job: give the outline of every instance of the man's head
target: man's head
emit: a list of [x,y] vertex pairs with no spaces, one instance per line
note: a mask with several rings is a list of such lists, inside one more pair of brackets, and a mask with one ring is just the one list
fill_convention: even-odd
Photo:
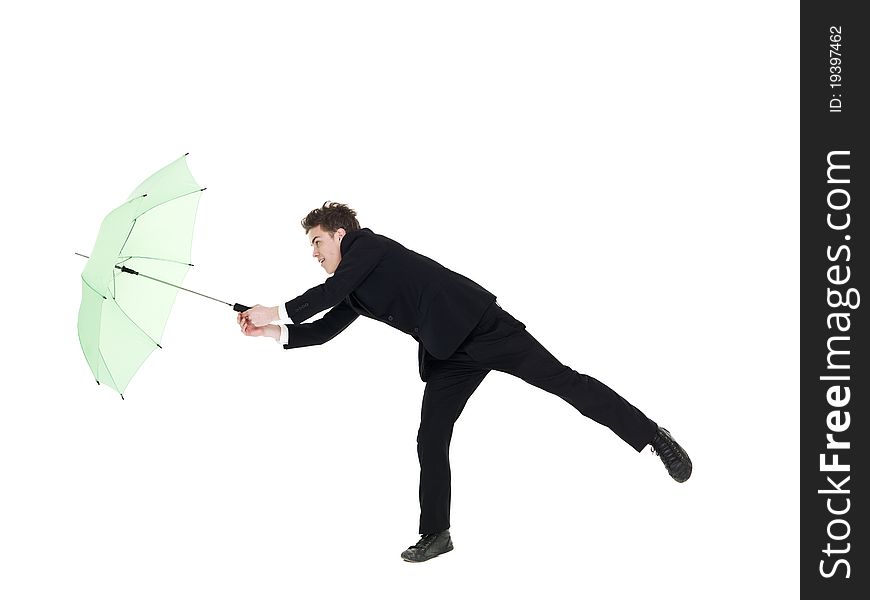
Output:
[[340,248],[341,240],[348,232],[360,229],[355,211],[346,205],[332,202],[327,202],[320,208],[313,210],[300,222],[308,237],[313,249],[312,254],[328,274],[333,274],[341,261],[341,253]]

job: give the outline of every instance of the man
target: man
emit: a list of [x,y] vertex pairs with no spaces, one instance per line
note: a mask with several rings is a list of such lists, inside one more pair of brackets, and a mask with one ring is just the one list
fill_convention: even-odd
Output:
[[[278,307],[255,306],[236,317],[245,336],[271,336],[287,349],[322,344],[336,336],[361,315],[383,322],[411,336],[419,342],[419,370],[425,385],[417,443],[420,466],[420,540],[400,555],[408,562],[422,562],[453,549],[449,532],[450,484],[449,447],[455,422],[469,398],[491,369],[509,373],[566,400],[584,415],[608,427],[638,452],[649,444],[659,456],[673,479],[686,482],[693,470],[690,458],[668,433],[607,386],[560,363],[526,331],[525,326],[497,305],[495,296],[476,283],[386,237],[360,227],[354,211],[344,204],[328,203],[312,211],[301,221],[316,259],[331,278]],[[325,309],[331,309],[321,318],[308,324],[303,322]],[[288,318],[294,323],[282,326],[270,324]]]

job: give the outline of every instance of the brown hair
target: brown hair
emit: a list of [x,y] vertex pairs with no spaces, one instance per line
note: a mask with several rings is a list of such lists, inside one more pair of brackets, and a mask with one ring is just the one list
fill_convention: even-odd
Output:
[[344,228],[348,232],[360,229],[359,223],[356,217],[356,212],[346,205],[334,202],[325,202],[322,207],[310,211],[301,222],[301,224],[306,234],[315,227],[321,226],[324,231],[333,233],[340,228]]

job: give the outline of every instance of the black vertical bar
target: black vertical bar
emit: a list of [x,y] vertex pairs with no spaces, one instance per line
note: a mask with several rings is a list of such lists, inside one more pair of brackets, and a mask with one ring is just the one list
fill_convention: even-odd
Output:
[[870,439],[867,404],[870,399],[868,307],[863,305],[870,268],[867,251],[870,234],[870,159],[867,121],[870,103],[866,88],[870,67],[867,52],[870,22],[857,16],[862,3],[816,1],[801,4],[801,168],[801,323],[800,408],[801,412],[800,553],[801,595],[807,598],[846,599],[867,597],[870,575],[867,550],[870,539],[866,529],[868,495],[859,492],[870,484],[866,458]]

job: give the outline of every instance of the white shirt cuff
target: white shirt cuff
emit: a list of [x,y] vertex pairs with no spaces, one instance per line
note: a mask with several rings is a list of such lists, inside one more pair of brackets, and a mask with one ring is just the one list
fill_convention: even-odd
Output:
[[282,346],[289,343],[289,330],[287,326],[282,324],[278,326],[281,328],[281,335],[278,341]]
[[286,306],[284,303],[280,303],[278,307],[279,315],[279,319],[283,321],[289,320],[289,317],[286,311]]

